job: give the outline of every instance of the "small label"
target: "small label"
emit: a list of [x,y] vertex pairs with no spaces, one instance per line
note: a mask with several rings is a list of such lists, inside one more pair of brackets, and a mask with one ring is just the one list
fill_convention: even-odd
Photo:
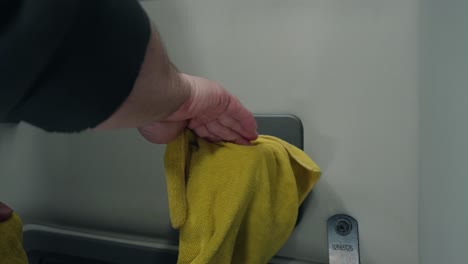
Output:
[[332,248],[333,250],[346,251],[352,251],[354,250],[352,245],[342,244],[332,244]]

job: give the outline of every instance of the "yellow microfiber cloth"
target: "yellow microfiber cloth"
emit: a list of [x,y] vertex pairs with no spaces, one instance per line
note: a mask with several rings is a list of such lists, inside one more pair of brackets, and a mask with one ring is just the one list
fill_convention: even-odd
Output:
[[0,264],[27,264],[28,262],[27,257],[23,249],[22,240],[22,223],[20,219],[17,215],[13,213],[11,217],[5,222],[0,222]]
[[196,137],[192,132],[188,131],[166,146],[165,165],[171,221],[174,228],[180,229],[178,264],[188,263],[195,264],[265,264],[272,258],[287,240],[295,226],[299,207],[320,176],[320,169],[303,151],[278,138],[267,136],[261,136],[250,146],[244,146],[227,143],[211,143]]

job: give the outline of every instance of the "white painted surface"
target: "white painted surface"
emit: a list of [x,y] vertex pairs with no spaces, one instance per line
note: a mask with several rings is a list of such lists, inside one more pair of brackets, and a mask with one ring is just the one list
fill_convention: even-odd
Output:
[[323,261],[327,260],[325,225],[327,217],[338,212],[350,213],[360,221],[363,263],[417,263],[417,200],[418,196],[417,143],[418,124],[417,17],[417,1],[267,1],[190,0],[149,2],[144,5],[158,26],[172,57],[181,69],[218,80],[235,93],[256,113],[294,113],[304,121],[307,152],[323,167],[324,175],[306,212],[305,218],[284,252],[291,255]]
[[[360,222],[362,263],[412,263],[418,262],[418,52],[418,0],[412,0],[249,0],[162,0],[143,3],[150,16],[158,26],[171,56],[180,69],[220,81],[256,113],[291,113],[301,118],[305,128],[305,149],[322,167],[324,174],[307,206],[304,219],[281,254],[327,262],[326,219],[336,213],[349,213]],[[0,174],[4,175],[5,167],[16,177],[0,187],[0,198],[10,203],[26,216],[26,221],[81,226],[129,233],[176,238],[169,228],[166,193],[161,161],[164,148],[147,144],[133,131],[124,131],[66,136],[47,135],[29,127],[23,127],[8,134],[16,140],[2,146],[0,158]],[[10,156],[11,150],[21,156]],[[24,167],[13,170],[13,165]]]

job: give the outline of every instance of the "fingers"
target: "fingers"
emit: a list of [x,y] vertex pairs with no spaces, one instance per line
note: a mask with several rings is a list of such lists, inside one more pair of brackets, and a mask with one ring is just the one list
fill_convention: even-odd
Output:
[[187,80],[191,87],[191,94],[189,99],[174,113],[167,117],[166,121],[189,120],[188,127],[194,131],[198,136],[212,142],[227,141],[239,144],[247,145],[258,137],[256,121],[251,112],[242,105],[238,98],[232,95],[219,84],[204,78],[183,74],[182,77]]
[[230,128],[249,140],[254,140],[258,137],[256,121],[251,112],[244,107],[236,97],[232,96],[232,98],[228,107],[223,115],[219,117],[219,121],[225,126]]
[[245,138],[252,141],[256,139],[258,137],[257,128],[256,122],[252,115],[251,117],[248,116],[240,120],[236,119],[232,116],[222,115],[218,120],[222,125],[229,128]]
[[224,110],[222,114],[208,121],[208,119],[203,120],[199,118],[195,118],[190,121],[189,126],[197,135],[212,142],[225,141],[245,145],[250,145],[250,141],[254,140],[258,137],[256,120],[253,116],[239,101],[236,97],[229,95],[231,96],[229,105]]
[[215,120],[211,122],[195,127],[190,124],[189,127],[200,137],[208,141],[213,142],[222,142],[220,141],[230,142],[243,145],[250,145],[250,140],[245,138],[241,135],[235,131]]
[[219,142],[224,140],[209,131],[205,125],[203,125],[196,128],[192,129],[198,136],[207,140],[211,142]]
[[206,123],[206,127],[211,133],[224,141],[226,141],[238,144],[245,145],[250,145],[250,140],[249,140],[245,138],[240,134],[228,127],[223,125],[223,124],[218,121],[214,121],[207,124]]

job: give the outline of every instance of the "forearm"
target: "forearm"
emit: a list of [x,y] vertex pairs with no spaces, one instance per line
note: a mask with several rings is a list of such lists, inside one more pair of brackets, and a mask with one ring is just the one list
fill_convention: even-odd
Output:
[[0,83],[0,121],[16,122],[23,121],[48,131],[59,132],[77,132],[96,127],[115,112],[129,96],[142,66],[151,33],[151,26],[147,16],[137,0],[98,0],[92,1],[70,0],[65,1],[49,0],[25,0],[21,1],[5,0],[0,5]]
[[174,112],[186,101],[190,94],[190,85],[183,80],[175,67],[171,63],[159,37],[157,31],[153,29],[151,35],[147,48],[145,57],[139,74],[129,96],[116,111],[106,120],[97,126],[96,129],[101,130],[107,129],[140,127],[163,119]]

